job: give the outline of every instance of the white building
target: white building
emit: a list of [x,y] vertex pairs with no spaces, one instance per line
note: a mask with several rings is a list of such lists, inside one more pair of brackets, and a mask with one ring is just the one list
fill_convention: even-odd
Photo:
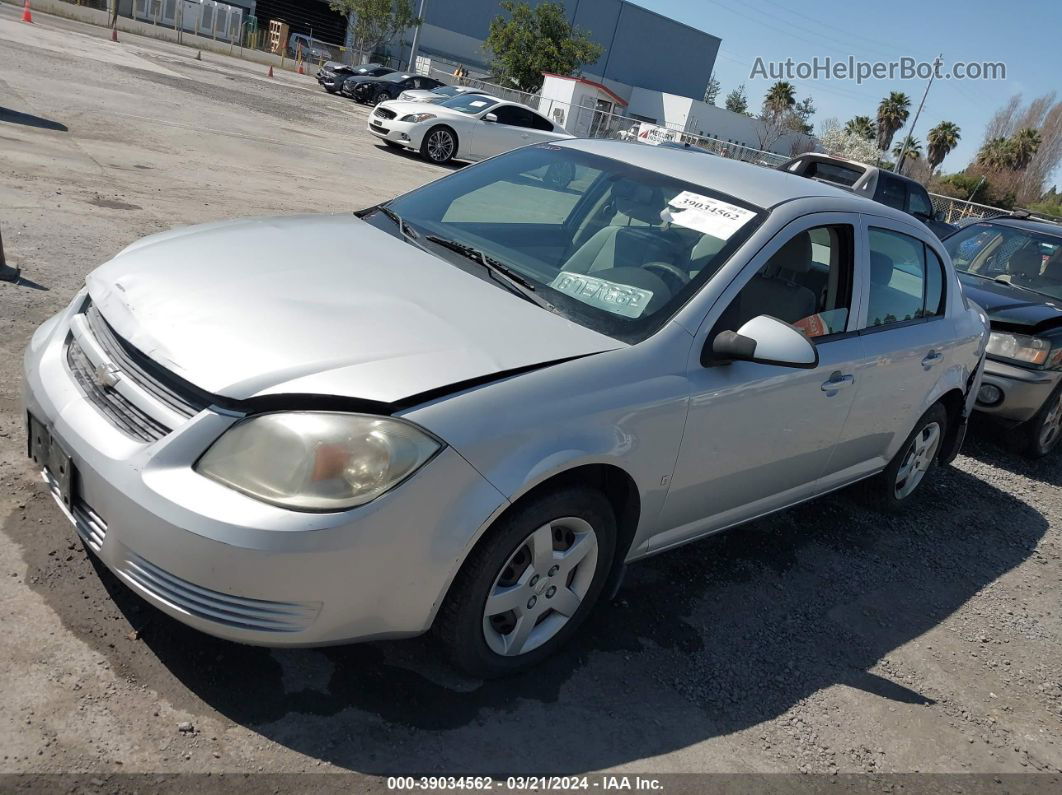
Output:
[[814,138],[798,133],[789,133],[780,136],[770,133],[762,121],[691,98],[608,80],[600,82],[584,78],[547,74],[540,93],[539,109],[573,135],[582,137],[597,134],[601,125],[616,125],[618,120],[608,114],[626,117],[698,137],[715,139],[726,143],[788,156],[813,148]]

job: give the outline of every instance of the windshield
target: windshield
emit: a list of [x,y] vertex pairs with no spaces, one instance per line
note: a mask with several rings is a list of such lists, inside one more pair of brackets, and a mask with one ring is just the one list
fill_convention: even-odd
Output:
[[441,106],[451,108],[467,114],[476,114],[480,113],[488,108],[498,104],[499,100],[489,96],[474,94],[463,93],[439,103]]
[[1062,298],[1062,234],[1056,236],[1000,224],[975,223],[958,231],[942,241],[958,270],[1023,287],[1054,298]]
[[412,77],[413,75],[402,73],[394,72],[381,77],[380,80],[384,82],[400,82]]
[[[516,150],[427,185],[391,202],[387,209],[399,215],[431,253],[482,278],[490,278],[480,260],[467,256],[469,247],[500,264],[533,290],[535,296],[564,317],[626,342],[637,342],[655,331],[719,269],[764,217],[763,210],[726,194],[613,160],[554,145],[539,145]],[[394,222],[377,213],[369,220],[396,235],[400,234]],[[438,240],[460,243],[465,255],[438,244]]]

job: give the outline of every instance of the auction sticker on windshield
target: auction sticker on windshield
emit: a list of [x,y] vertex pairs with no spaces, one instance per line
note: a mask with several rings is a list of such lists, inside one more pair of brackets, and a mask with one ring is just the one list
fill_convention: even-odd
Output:
[[724,201],[687,191],[683,191],[669,201],[669,205],[664,214],[664,220],[704,233],[726,241],[741,228],[756,213]]
[[638,318],[643,314],[653,295],[651,291],[582,274],[562,271],[549,286],[586,304],[619,315],[630,318]]

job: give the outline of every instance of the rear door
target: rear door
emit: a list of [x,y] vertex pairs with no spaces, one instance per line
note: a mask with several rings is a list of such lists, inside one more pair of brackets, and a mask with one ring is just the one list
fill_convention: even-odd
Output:
[[953,322],[944,315],[947,299],[944,266],[935,250],[912,227],[877,216],[862,216],[860,231],[862,248],[867,252],[867,282],[859,310],[858,332],[868,358],[860,391],[822,487],[832,488],[885,467],[917,422],[936,397],[936,385],[956,357],[958,344]]

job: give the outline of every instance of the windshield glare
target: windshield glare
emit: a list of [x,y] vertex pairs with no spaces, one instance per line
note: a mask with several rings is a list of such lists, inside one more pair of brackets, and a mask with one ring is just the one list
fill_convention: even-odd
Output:
[[[536,293],[571,320],[624,341],[635,342],[654,332],[728,260],[766,214],[759,208],[713,190],[605,158],[553,145],[540,145],[520,149],[456,173],[400,197],[387,205],[425,239],[430,235],[465,243],[503,264],[533,285]],[[483,265],[428,242],[423,245],[444,260],[482,278],[490,278]],[[396,235],[393,222],[373,220]]]
[[1062,298],[1062,235],[1057,237],[1014,227],[989,223],[975,223],[948,237],[943,243],[958,270],[1023,287],[1054,298]]
[[463,93],[439,103],[442,106],[454,109],[467,114],[478,114],[497,104],[499,100],[484,95]]

